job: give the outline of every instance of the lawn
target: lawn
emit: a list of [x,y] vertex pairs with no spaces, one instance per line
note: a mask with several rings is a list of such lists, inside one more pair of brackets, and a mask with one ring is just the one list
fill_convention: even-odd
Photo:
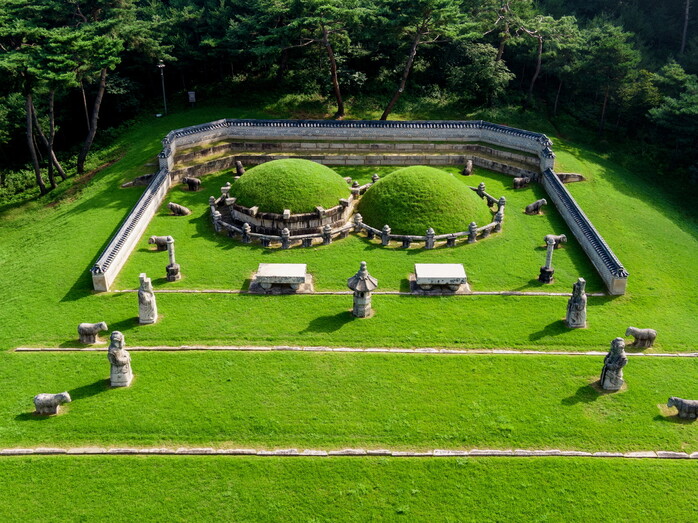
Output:
[[[664,450],[698,452],[698,423],[681,421],[661,406],[669,396],[693,397],[698,376],[698,360],[681,358],[632,358],[624,372],[629,389],[617,394],[599,394],[590,384],[598,379],[603,357],[471,355],[434,355],[260,352],[255,353],[205,352],[167,353],[132,353],[135,382],[129,389],[109,389],[107,379],[109,367],[105,353],[2,353],[0,363],[0,382],[6,384],[0,400],[0,447],[98,445],[102,446],[207,445],[237,448],[319,448],[330,450],[351,447],[405,449],[462,448],[545,448],[593,451]],[[63,415],[47,419],[34,416],[31,399],[36,392],[68,390],[73,399]]]
[[564,521],[568,522],[695,521],[697,488],[695,463],[665,460],[642,460],[482,458],[474,459],[290,458],[162,457],[61,457],[4,457],[0,471],[0,519],[10,522],[35,520],[68,521],[264,521]]

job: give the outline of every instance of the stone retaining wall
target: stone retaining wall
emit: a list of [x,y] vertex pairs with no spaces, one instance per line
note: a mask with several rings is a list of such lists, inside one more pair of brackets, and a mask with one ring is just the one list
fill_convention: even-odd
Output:
[[[105,250],[101,254],[91,271],[95,290],[106,292],[134,248],[172,183],[186,174],[182,171],[173,172],[176,150],[225,139],[288,141],[301,140],[322,140],[348,142],[367,141],[413,142],[418,141],[441,142],[482,142],[526,152],[537,156],[539,161],[537,172],[552,173],[543,177],[543,184],[556,206],[601,275],[613,294],[624,294],[628,275],[613,253],[553,172],[555,157],[551,148],[552,143],[545,135],[481,121],[388,121],[272,120],[236,120],[225,119],[173,131],[162,140],[163,149],[159,156],[160,169]],[[476,165],[496,170],[503,165],[493,161],[472,158]],[[464,155],[447,155],[454,164],[463,164],[468,158]],[[531,176],[525,170],[507,166],[513,176]],[[414,155],[409,155],[411,162],[415,162]]]
[[331,166],[363,165],[372,166],[452,165],[463,166],[469,159],[476,166],[502,173],[514,177],[531,177],[535,179],[539,176],[537,171],[530,170],[471,155],[435,155],[419,154],[401,155],[379,154],[298,154],[293,156],[285,154],[262,154],[256,155],[239,154],[213,160],[198,165],[172,170],[173,177],[180,180],[184,177],[198,177],[233,168],[236,161],[240,161],[245,165],[255,165],[273,160],[291,158],[300,158]]
[[546,191],[567,224],[604,281],[610,293],[614,295],[621,295],[625,293],[627,283],[628,273],[599,233],[558,177],[550,168],[543,172],[541,180]]

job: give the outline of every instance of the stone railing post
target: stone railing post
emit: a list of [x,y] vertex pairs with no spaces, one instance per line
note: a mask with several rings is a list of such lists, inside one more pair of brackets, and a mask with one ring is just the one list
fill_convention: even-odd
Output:
[[477,226],[476,222],[471,222],[469,225],[469,234],[467,242],[469,244],[477,242]]
[[381,241],[383,246],[387,246],[389,244],[391,231],[390,225],[385,224],[382,230],[381,237]]
[[380,176],[376,173],[375,172],[372,176],[372,182],[375,184],[380,178]]
[[501,207],[500,210],[495,214],[494,219],[495,224],[494,231],[495,232],[501,232],[503,223],[503,211]]
[[430,227],[426,232],[425,248],[428,249],[433,249],[435,246],[435,233],[434,229]]
[[221,218],[221,214],[219,211],[215,210],[212,214],[212,219],[214,227],[215,232],[219,232],[221,228],[220,224]]
[[358,233],[359,232],[360,232],[363,227],[363,222],[362,215],[358,213],[357,212],[354,216],[354,232]]
[[180,266],[176,263],[175,256],[174,238],[171,236],[167,236],[167,247],[169,260],[169,264],[166,268],[167,280],[171,282],[181,279]]
[[543,283],[548,284],[553,283],[554,277],[553,279],[554,270],[552,267],[552,261],[553,251],[555,247],[555,240],[549,237],[546,240],[547,245],[546,258],[545,265],[540,268],[540,272],[538,280]]
[[325,225],[322,230],[322,234],[323,242],[324,246],[332,243],[332,230],[330,226],[329,225]]
[[284,228],[281,232],[281,239],[282,249],[288,249],[290,246],[290,232],[288,228]]
[[251,231],[251,227],[248,223],[244,223],[242,227],[242,242],[245,243],[251,243],[252,240],[250,235]]
[[486,197],[485,196],[486,187],[484,182],[481,182],[478,186],[476,193],[482,198]]
[[498,203],[498,211],[504,211],[504,208],[506,204],[506,198],[503,196],[499,198]]

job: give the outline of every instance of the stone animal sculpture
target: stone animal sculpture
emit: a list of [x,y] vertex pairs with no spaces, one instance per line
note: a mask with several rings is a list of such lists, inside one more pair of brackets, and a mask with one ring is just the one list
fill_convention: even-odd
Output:
[[184,216],[189,215],[191,214],[191,210],[181,205],[171,202],[168,203],[168,208],[174,215],[179,216]]
[[148,243],[157,247],[157,251],[162,251],[167,250],[167,240],[168,236],[152,236],[148,239]]
[[532,178],[528,177],[515,177],[513,180],[513,185],[514,189],[520,189],[524,188],[528,186]]
[[464,168],[461,173],[462,175],[467,176],[472,174],[473,167],[473,163],[472,160],[468,160]]
[[668,399],[667,406],[670,407],[676,407],[680,418],[696,419],[698,416],[698,400],[687,400],[672,396]]
[[87,344],[92,344],[96,343],[96,339],[99,332],[108,330],[108,325],[104,322],[100,322],[96,323],[80,323],[77,328],[80,343]]
[[631,346],[637,348],[648,348],[652,347],[657,335],[657,331],[653,329],[645,328],[647,329],[640,329],[633,327],[628,327],[626,331],[625,336],[632,336],[635,338]]
[[54,394],[43,393],[35,396],[33,401],[36,409],[36,413],[40,415],[45,415],[58,414],[59,406],[72,401],[68,392],[62,392],[64,393]]
[[236,175],[238,176],[242,176],[245,172],[245,170],[242,163],[240,161],[236,161],[235,163],[236,171]]
[[547,201],[545,199],[541,199],[527,206],[526,207],[524,213],[531,215],[541,214],[541,209],[543,205],[547,205]]
[[562,244],[567,242],[567,238],[566,235],[562,234],[563,235],[547,235],[544,237],[544,241],[547,245],[549,239],[552,239],[554,242],[554,249],[556,249],[560,248]]
[[185,177],[181,180],[187,184],[189,190],[192,191],[198,191],[201,185],[201,180],[197,178],[191,177]]

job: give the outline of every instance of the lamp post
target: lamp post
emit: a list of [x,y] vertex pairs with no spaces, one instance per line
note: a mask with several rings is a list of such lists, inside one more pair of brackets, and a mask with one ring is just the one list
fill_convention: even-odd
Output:
[[162,60],[159,60],[159,62],[157,65],[160,71],[163,98],[164,108],[164,115],[167,115],[167,105],[165,89],[164,76],[164,71],[165,65]]

